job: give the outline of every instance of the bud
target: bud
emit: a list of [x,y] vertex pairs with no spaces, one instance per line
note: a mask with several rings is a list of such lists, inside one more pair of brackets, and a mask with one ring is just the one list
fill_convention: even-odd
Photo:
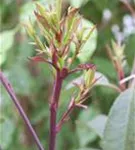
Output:
[[39,3],[37,1],[36,6],[36,8],[38,12],[42,15],[45,15],[46,13],[45,7],[44,7]]
[[34,13],[37,19],[40,23],[40,25],[41,23],[43,27],[48,29],[49,30],[50,29],[50,25],[48,24],[48,20],[37,12],[35,10]]
[[39,37],[36,35],[34,35],[34,39],[38,47],[40,48],[41,52],[45,50],[45,48]]
[[112,41],[112,46],[114,54],[114,57],[118,60],[122,62],[124,57],[124,51],[125,45],[123,45],[119,44],[114,41]]
[[34,38],[35,34],[35,31],[32,25],[31,20],[28,24],[27,22],[27,26],[26,24],[24,25],[26,29],[27,32],[31,38]]
[[84,74],[84,80],[86,88],[90,88],[93,82],[95,74],[95,70],[94,69],[91,69],[87,70]]
[[65,62],[63,58],[64,57],[58,57],[58,66],[61,71],[64,66]]

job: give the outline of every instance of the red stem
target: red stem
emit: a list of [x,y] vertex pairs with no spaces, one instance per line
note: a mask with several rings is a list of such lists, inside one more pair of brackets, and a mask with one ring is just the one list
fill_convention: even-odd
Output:
[[60,71],[57,70],[56,80],[55,80],[53,93],[52,98],[50,105],[50,139],[49,146],[49,150],[55,150],[56,144],[56,133],[57,135],[56,127],[56,123],[57,113],[58,103],[60,95],[62,84],[63,79],[62,79],[60,75]]
[[[114,62],[117,73],[118,79],[120,82],[123,78],[124,80],[125,74],[124,76],[124,71],[121,64],[117,61],[115,62]],[[125,83],[123,84],[119,84],[119,88],[123,91],[127,88],[126,87]]]
[[24,121],[33,137],[37,146],[39,150],[44,150],[44,149],[41,143],[40,142],[40,141],[30,122],[22,107],[19,102],[14,92],[12,87],[7,78],[6,79],[0,70],[0,80],[10,96],[13,101],[13,102],[15,105],[17,109],[20,114],[20,115]]

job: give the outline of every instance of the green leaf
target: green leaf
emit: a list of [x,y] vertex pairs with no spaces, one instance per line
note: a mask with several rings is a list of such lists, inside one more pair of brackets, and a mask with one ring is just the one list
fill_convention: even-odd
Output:
[[[91,34],[91,35],[85,44],[82,48],[80,54],[79,53],[78,57],[80,61],[80,62],[84,63],[88,61],[89,59],[90,61],[91,56],[92,56],[96,49],[97,41],[97,31],[95,28],[94,30]],[[92,29],[94,25],[89,20],[83,19],[82,22],[82,26],[89,29],[85,30],[87,31],[85,32],[84,33],[83,39],[84,41],[90,31],[91,27]]]
[[[60,132],[57,136],[57,141],[56,150],[66,150],[64,149],[70,150],[74,147],[77,147],[77,139],[76,134],[77,133],[73,132],[72,128],[72,124],[69,120],[68,122],[64,124]],[[66,146],[65,148],[65,144],[66,142]]]
[[129,37],[127,41],[126,46],[124,51],[126,55],[127,61],[130,67],[132,67],[134,58],[135,58],[135,34],[133,34],[130,36]]
[[[107,76],[106,78],[102,73],[98,72],[95,73],[95,78],[98,79],[94,85],[95,86],[109,86],[110,84],[108,78],[107,80]],[[74,88],[75,87],[73,83],[81,84],[81,82],[82,82],[84,77],[83,76],[82,74],[80,77],[73,79],[68,85],[67,83],[66,89]]]
[[30,74],[26,68],[24,68],[24,66],[16,64],[14,65],[7,71],[5,71],[5,73],[10,81],[15,90],[16,93],[24,95],[28,95],[32,92],[32,88],[31,88],[34,83],[31,76],[30,75]]
[[108,89],[108,86],[95,86],[92,90],[92,96],[95,101],[96,98],[98,105],[99,105],[101,110],[104,114],[108,114],[108,112],[109,112],[112,105],[112,104],[118,95],[120,93],[116,91],[117,90],[109,87]]
[[129,89],[128,89],[122,93],[120,95],[116,100],[112,107],[110,111],[109,116],[105,129],[103,141],[102,146],[104,150],[134,150],[135,148],[135,89],[131,88]]
[[81,6],[86,4],[88,1],[89,0],[70,0],[70,4],[75,7],[77,8],[81,7]]
[[115,84],[113,84],[110,82],[109,81],[107,77],[101,73],[100,72],[96,72],[95,75],[96,80],[97,79],[96,83],[94,84],[94,88],[95,86],[99,86],[104,87],[102,86],[116,90],[118,92],[120,92],[119,86],[118,88]]
[[77,77],[70,82],[69,82],[65,88],[67,89],[65,90],[68,90],[72,88],[76,88],[74,85],[74,83],[81,84],[83,80],[83,75],[82,75],[78,77]]
[[62,7],[61,9],[62,5],[62,0],[56,0],[57,13],[57,17],[59,21],[61,18],[61,11]]
[[93,60],[93,62],[96,66],[98,71],[102,73],[109,78],[114,79],[116,79],[117,75],[112,63],[110,63],[112,62],[107,59],[102,57],[94,57]]
[[[22,6],[20,10],[20,22],[23,23],[29,22],[29,18],[33,20],[31,21],[35,21],[35,18],[33,14],[34,12],[35,9],[36,11],[36,6],[34,2],[32,1],[30,1],[28,2],[23,5]],[[48,0],[50,1],[46,0],[40,0],[38,1],[42,3],[43,1],[43,4],[49,4],[53,2],[53,0]]]
[[78,118],[78,120],[76,124],[76,128],[79,141],[80,145],[80,147],[82,147],[86,146],[89,142],[93,142],[96,139],[97,135],[95,132],[94,133],[92,128],[90,128],[89,123],[93,118],[99,114],[99,112],[98,108],[97,108],[93,105],[89,106],[91,107],[87,107],[89,108],[81,112]]
[[0,134],[1,136],[0,145],[2,148],[3,149],[7,149],[9,146],[12,140],[12,135],[15,129],[15,126],[13,121],[9,118],[5,118],[5,121],[1,123],[0,124]]
[[37,108],[32,115],[31,120],[32,124],[35,124],[41,121],[45,118],[48,117],[48,107],[47,109],[44,105],[43,109],[40,105],[40,109]]
[[15,30],[8,30],[10,31],[5,31],[1,33],[0,34],[0,47],[1,45],[0,52],[0,65],[6,60],[6,56],[7,50],[9,50],[13,44],[14,40],[14,38]]
[[23,23],[29,22],[29,18],[33,20],[34,22],[35,20],[36,19],[32,16],[34,16],[33,13],[36,7],[35,6],[33,2],[31,1],[32,2],[28,2],[23,5],[20,10],[20,22]]
[[100,149],[90,148],[82,148],[78,149],[75,150],[98,150]]
[[94,2],[96,6],[98,9],[99,10],[102,12],[107,6],[107,4],[108,0],[102,0],[102,3],[99,2],[99,0],[94,0]]
[[107,119],[107,116],[103,115],[98,115],[100,116],[95,117],[93,120],[88,123],[89,127],[93,129],[95,132],[96,133],[102,138],[103,136],[104,131]]
[[106,76],[99,72],[96,72],[95,77],[97,79],[98,79],[96,83],[94,84],[97,85],[108,86],[110,84],[109,81]]

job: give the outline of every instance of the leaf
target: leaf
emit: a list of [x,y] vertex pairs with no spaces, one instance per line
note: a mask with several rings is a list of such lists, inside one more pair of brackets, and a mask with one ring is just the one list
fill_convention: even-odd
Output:
[[[64,149],[70,150],[72,149],[73,150],[72,148],[77,146],[76,142],[77,140],[77,138],[75,132],[72,131],[72,124],[70,121],[68,122],[63,125],[62,129],[58,135],[57,134],[57,139],[56,150],[66,150]],[[65,145],[65,140],[66,142],[66,148]],[[70,136],[70,140],[69,138]]]
[[101,2],[100,4],[98,0],[94,0],[94,2],[96,6],[98,9],[98,11],[99,9],[101,13],[107,6],[107,4],[108,0],[102,0],[102,5]]
[[0,65],[6,60],[6,56],[7,50],[9,50],[13,44],[14,40],[14,38],[15,30],[8,30],[10,31],[5,31],[1,33],[0,34],[0,47],[1,45],[0,52]]
[[31,120],[32,124],[34,124],[38,123],[44,119],[44,118],[48,117],[48,109],[44,107],[42,108],[40,105],[40,109],[35,110],[33,114],[32,115]]
[[109,116],[105,129],[103,141],[102,146],[104,150],[134,150],[135,148],[135,89],[131,88],[129,89],[128,89],[122,93],[120,95],[116,100],[112,107],[110,111]]
[[70,4],[74,7],[78,7],[76,8],[83,6],[81,5],[85,5],[88,1],[89,0],[70,0]]
[[[30,1],[26,3],[21,7],[20,12],[20,22],[23,23],[29,22],[29,17],[34,23],[35,19],[35,18],[33,14],[35,13],[33,13],[35,9],[36,11],[36,6],[34,2],[32,1]],[[43,1],[43,4],[47,4],[46,5],[51,3],[54,1],[52,0],[47,1],[49,0],[40,0],[38,1],[42,3]]]
[[[79,58],[80,62],[84,63],[88,61],[93,54],[96,49],[97,41],[97,31],[95,28],[94,30],[91,34],[91,35],[85,44],[82,48],[80,54],[78,56],[78,60]],[[82,19],[82,26],[86,28],[88,28],[88,31],[87,29],[85,33],[84,31],[84,35],[83,39],[85,39],[88,34],[89,31],[90,33],[90,29],[93,28],[94,24],[89,21],[90,20]]]
[[24,68],[24,66],[16,64],[14,65],[7,71],[5,71],[5,75],[6,74],[8,79],[10,79],[10,81],[15,90],[15,92],[19,94],[28,95],[32,92],[32,88],[31,88],[34,83],[34,81],[33,81],[31,76],[30,75],[30,74],[26,68]]
[[[103,86],[109,86],[110,84],[108,79],[101,73],[100,72],[96,72],[95,74],[95,78],[98,79],[94,85],[95,86],[103,85],[101,86],[105,85]],[[66,89],[69,89],[74,87],[74,84],[73,83],[81,84],[83,80],[83,79],[84,78],[82,74],[81,76],[77,78],[72,80],[66,87]]]
[[107,116],[103,115],[98,115],[100,116],[95,117],[93,120],[88,123],[90,128],[92,128],[95,132],[96,133],[102,138],[103,136],[104,131],[107,119]]
[[74,79],[69,83],[67,84],[66,89],[67,90],[68,90],[75,87],[74,84],[74,83],[81,84],[83,80],[83,75],[81,75],[81,76]]
[[130,67],[132,67],[134,58],[135,58],[135,41],[134,43],[135,39],[135,34],[133,34],[130,36],[129,37],[127,41],[126,46],[124,51],[126,55],[127,61]]
[[20,22],[23,23],[29,22],[29,18],[33,20],[34,22],[35,20],[36,19],[32,16],[34,16],[33,13],[36,7],[35,6],[33,2],[28,2],[26,3],[21,7],[20,12]]
[[99,72],[96,72],[95,77],[97,79],[98,79],[95,84],[96,85],[101,85],[104,86],[102,85],[107,86],[110,84],[109,81],[106,76]]
[[62,5],[62,0],[57,0],[56,3],[57,13],[57,17],[60,21],[61,17],[61,13],[62,7],[61,9]]
[[2,148],[3,149],[7,149],[9,146],[12,140],[12,135],[15,129],[15,126],[13,122],[10,118],[5,118],[5,121],[1,123],[0,124],[0,134],[1,136],[0,145]]
[[94,59],[93,57],[93,62],[96,66],[98,71],[102,73],[109,78],[114,79],[116,79],[116,75],[117,77],[116,72],[114,68],[112,63],[107,59],[100,57],[95,57]]
[[0,117],[3,117],[3,114],[5,119],[5,115],[7,118],[12,112],[12,103],[10,97],[4,87],[5,86],[1,86],[1,92],[2,94],[0,96],[0,108],[2,115]]
[[99,105],[101,110],[104,114],[108,114],[108,112],[109,112],[112,105],[112,104],[116,98],[119,94],[116,90],[116,89],[108,87],[109,86],[95,86],[92,90],[92,97],[97,100],[98,105]]
[[15,30],[8,30],[6,31],[5,31],[1,33],[0,34],[0,40],[1,50],[2,48],[4,52],[5,51],[7,50],[12,46],[14,39]]
[[89,142],[93,142],[95,140],[97,136],[95,132],[94,133],[91,127],[90,129],[88,122],[92,120],[93,118],[99,114],[99,112],[98,108],[97,108],[93,105],[92,105],[87,109],[82,111],[79,116],[78,119],[78,120],[76,124],[76,128],[79,141],[81,147],[82,147],[86,146]]
[[78,149],[75,150],[99,150],[101,149],[89,148],[82,148]]

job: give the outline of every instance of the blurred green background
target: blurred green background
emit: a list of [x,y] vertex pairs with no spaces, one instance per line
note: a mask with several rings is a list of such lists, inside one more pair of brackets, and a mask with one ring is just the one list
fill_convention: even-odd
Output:
[[[0,30],[0,64],[3,71],[12,84],[23,108],[29,117],[33,126],[38,134],[42,143],[46,148],[48,147],[49,123],[49,116],[48,101],[51,97],[53,84],[53,78],[49,66],[45,64],[39,64],[29,61],[27,58],[36,54],[33,46],[29,45],[30,40],[25,32],[23,25],[25,23],[29,20],[29,16],[34,22],[33,13],[35,7],[32,0],[0,0],[0,15],[1,19]],[[102,73],[108,81],[118,86],[118,81],[116,72],[111,61],[108,57],[105,46],[106,44],[110,44],[112,39],[125,44],[125,57],[127,61],[127,65],[123,68],[127,77],[130,74],[135,56],[135,19],[125,4],[118,0],[70,0],[64,0],[63,10],[67,8],[69,4],[80,7],[80,12],[86,19],[90,20],[93,24],[97,24],[97,35],[94,41],[97,47],[93,50],[92,55],[89,59],[88,62],[96,64],[97,68],[97,71]],[[85,148],[93,148],[97,149],[101,147],[101,140],[97,133],[92,128],[90,122],[95,118],[100,115],[106,116],[108,113],[113,102],[119,93],[115,90],[104,86],[97,86],[90,91],[90,98],[87,100],[88,110],[78,109],[74,110],[69,121],[63,126],[61,133],[58,134],[57,143],[57,150],[85,150]],[[10,98],[3,87],[1,85],[0,108],[0,145],[3,150],[35,150],[37,149],[32,138],[24,124],[20,118]],[[75,78],[79,75],[74,75],[67,79],[64,83],[61,98],[60,109],[58,115],[58,120],[66,108],[71,96],[73,92],[72,89],[66,89],[67,84],[74,78]],[[53,0],[38,0],[46,5],[53,2]],[[135,7],[135,1],[127,0],[134,9]],[[98,122],[102,127],[102,121]],[[90,44],[88,49],[91,49]]]

